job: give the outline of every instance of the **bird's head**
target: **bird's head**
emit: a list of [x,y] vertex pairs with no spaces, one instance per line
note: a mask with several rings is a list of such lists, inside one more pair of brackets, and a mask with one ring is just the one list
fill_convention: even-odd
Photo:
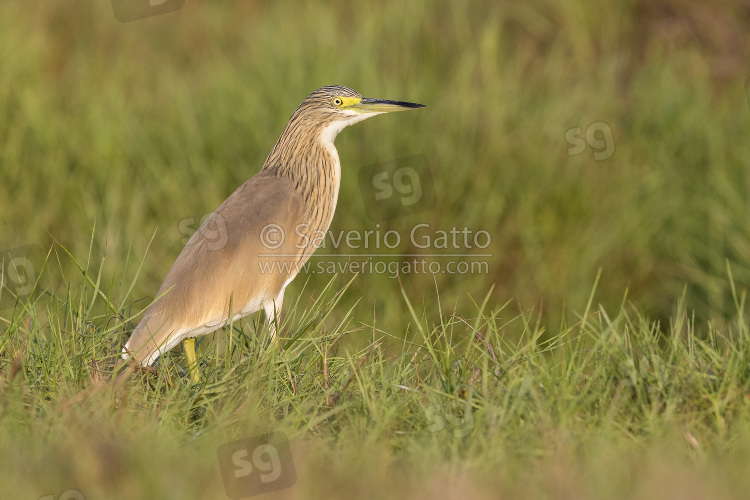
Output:
[[343,86],[334,85],[319,88],[310,94],[300,105],[295,112],[290,122],[298,121],[310,125],[315,124],[325,129],[324,136],[332,140],[344,127],[378,114],[421,108],[425,105],[413,103],[362,97],[359,93],[350,88]]
[[296,109],[266,161],[266,164],[280,169],[279,165],[298,165],[301,160],[305,160],[311,150],[321,146],[330,154],[336,156],[336,151],[333,142],[338,133],[347,126],[375,115],[395,111],[400,111],[421,108],[425,105],[406,102],[366,98],[350,88],[336,85],[319,88],[310,94]]
[[363,97],[351,88],[340,86],[327,86],[316,90],[306,98],[304,102],[311,101],[340,120],[347,120],[353,117],[363,116],[368,117],[377,114],[421,108],[425,105],[415,103],[369,98]]

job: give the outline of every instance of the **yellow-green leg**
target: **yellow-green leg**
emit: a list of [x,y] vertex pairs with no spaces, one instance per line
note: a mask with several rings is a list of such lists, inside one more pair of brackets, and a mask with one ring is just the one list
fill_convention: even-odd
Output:
[[183,348],[185,352],[188,362],[188,367],[192,382],[196,384],[200,382],[200,376],[198,368],[198,363],[196,354],[195,349],[195,344],[196,342],[194,337],[190,337],[183,340]]

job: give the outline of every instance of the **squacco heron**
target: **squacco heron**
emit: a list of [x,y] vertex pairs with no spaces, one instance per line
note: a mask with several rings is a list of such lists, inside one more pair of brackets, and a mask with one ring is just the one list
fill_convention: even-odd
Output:
[[182,341],[193,381],[199,381],[194,338],[216,330],[251,313],[263,310],[271,334],[274,338],[285,290],[316,249],[315,244],[329,228],[337,203],[341,170],[334,139],[343,128],[378,114],[424,107],[413,103],[365,98],[352,89],[341,86],[325,86],[311,93],[296,109],[258,174],[249,179],[212,213],[192,236],[172,266],[152,303],[124,347],[123,359],[132,359],[142,366],[148,367],[161,355]]

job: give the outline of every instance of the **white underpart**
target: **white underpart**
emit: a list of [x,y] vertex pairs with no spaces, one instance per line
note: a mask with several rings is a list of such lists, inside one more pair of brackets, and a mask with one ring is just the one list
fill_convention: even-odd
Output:
[[321,142],[333,159],[334,165],[334,195],[330,219],[327,224],[326,231],[329,227],[336,209],[341,177],[341,169],[340,160],[336,149],[334,145],[334,140],[340,131],[350,125],[364,120],[368,118],[383,113],[361,113],[350,110],[344,110],[340,112],[351,117],[347,119],[334,121],[323,129],[321,135]]
[[[295,272],[283,285],[277,297],[272,300],[259,297],[252,300],[239,312],[233,315],[231,320],[225,317],[218,317],[206,322],[204,326],[188,331],[179,331],[172,335],[169,340],[142,362],[142,366],[150,366],[160,356],[174,347],[184,339],[207,334],[243,317],[263,309],[266,316],[266,321],[274,338],[276,333],[276,324],[281,308],[286,287],[296,276]],[[330,225],[336,208],[341,178],[341,169],[340,160],[334,142],[336,137],[345,127],[382,113],[378,112],[372,113],[360,113],[349,110],[343,110],[340,111],[351,118],[335,121],[324,128],[320,138],[323,145],[332,157],[334,164],[334,196],[331,215],[326,228],[326,231]],[[125,351],[128,347],[127,342],[122,356],[125,360],[129,357]]]
[[[166,343],[161,346],[147,358],[143,360],[142,365],[149,366],[155,362],[157,358],[174,347],[186,338],[196,337],[210,333],[223,327],[248,315],[263,309],[266,313],[266,321],[271,327],[272,335],[275,336],[275,328],[272,326],[276,316],[280,310],[284,294],[284,289],[283,287],[278,296],[272,300],[264,300],[259,297],[252,300],[239,312],[235,313],[231,319],[225,316],[217,317],[205,322],[203,326],[190,330],[179,330],[172,335]],[[129,358],[124,350],[123,359]]]

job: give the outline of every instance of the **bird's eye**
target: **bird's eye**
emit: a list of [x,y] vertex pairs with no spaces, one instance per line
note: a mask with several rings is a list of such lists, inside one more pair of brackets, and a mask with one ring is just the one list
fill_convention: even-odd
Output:
[[334,98],[333,98],[332,102],[335,106],[339,106],[342,105],[343,102],[341,98],[337,97],[336,97]]

